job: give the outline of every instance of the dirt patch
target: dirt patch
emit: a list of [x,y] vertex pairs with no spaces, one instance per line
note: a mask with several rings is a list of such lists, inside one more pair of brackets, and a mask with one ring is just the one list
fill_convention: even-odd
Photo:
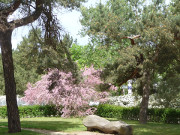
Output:
[[81,131],[79,132],[74,132],[71,134],[78,135],[114,135],[112,134],[107,134],[95,132],[85,131]]
[[[47,135],[114,135],[112,134],[107,134],[95,132],[85,131],[77,131],[68,133],[66,132],[61,132],[46,130],[41,129],[27,128],[22,128],[22,130],[27,130],[39,133]],[[4,126],[0,126],[1,127],[6,127]]]
[[62,132],[58,132],[46,130],[37,129],[27,128],[21,128],[24,130],[28,130],[40,133],[48,135],[114,135],[112,134],[106,134],[95,132],[83,131],[69,132],[71,133]]

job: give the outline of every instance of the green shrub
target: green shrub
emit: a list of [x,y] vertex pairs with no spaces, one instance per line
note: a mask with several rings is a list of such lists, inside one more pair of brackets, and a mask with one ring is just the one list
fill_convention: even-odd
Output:
[[180,109],[178,110],[179,109],[174,110],[176,109],[165,109],[165,110],[162,117],[164,123],[172,123],[176,124],[180,123]]
[[139,108],[137,107],[131,107],[129,108],[112,105],[106,104],[102,104],[98,106],[97,109],[96,114],[102,117],[113,118],[118,118],[132,120],[138,120],[139,110]]
[[3,107],[5,106],[1,107],[0,108],[0,118],[6,118],[7,116],[7,107]]
[[[18,107],[19,111],[19,114],[21,118],[28,117],[42,117],[55,116],[59,116],[62,114],[59,114],[56,108],[54,107],[56,106],[50,105],[46,105],[42,106],[38,105],[34,105],[32,106],[22,106]],[[6,118],[7,116],[7,108],[5,105],[4,107],[0,107],[0,118]]]
[[166,108],[158,108],[154,109],[156,108],[150,108],[152,109],[148,109],[148,121],[157,122],[163,122],[162,117],[164,113],[165,109]]
[[[129,120],[139,120],[139,113],[140,109],[137,107],[128,107],[130,108],[106,104],[100,104],[97,108],[96,114],[102,117],[113,118],[117,118]],[[148,109],[148,121],[159,122],[169,123],[178,124],[180,123],[180,109],[176,109],[162,108],[150,108],[152,109]]]

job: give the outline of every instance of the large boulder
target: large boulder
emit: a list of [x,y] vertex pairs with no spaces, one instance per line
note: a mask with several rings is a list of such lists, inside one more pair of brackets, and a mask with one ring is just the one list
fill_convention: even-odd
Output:
[[87,130],[89,131],[93,131],[97,130],[108,134],[112,134],[125,135],[133,135],[132,127],[124,122],[120,121],[109,121],[104,118],[94,115],[91,115],[87,116],[84,120],[83,118],[83,123],[86,128],[87,126]]

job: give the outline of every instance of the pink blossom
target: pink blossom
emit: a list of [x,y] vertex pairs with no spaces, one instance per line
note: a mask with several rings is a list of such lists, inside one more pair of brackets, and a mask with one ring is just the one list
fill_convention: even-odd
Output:
[[[90,68],[85,68],[83,72],[82,70],[82,74],[83,80],[78,84],[73,84],[74,80],[72,77],[72,73],[68,73],[62,72],[56,69],[52,70],[49,70],[48,74],[44,75],[41,80],[33,84],[28,83],[27,86],[27,90],[25,91],[25,95],[24,99],[25,101],[30,103],[31,104],[55,104],[57,108],[63,108],[60,110],[62,113],[62,117],[77,116],[83,116],[92,114],[95,112],[95,108],[89,106],[90,101],[95,101],[106,102],[109,95],[109,93],[107,92],[98,92],[95,90],[95,86],[100,84],[103,83],[100,78],[100,74],[101,70],[95,70],[92,65]],[[111,88],[115,89],[114,87]]]

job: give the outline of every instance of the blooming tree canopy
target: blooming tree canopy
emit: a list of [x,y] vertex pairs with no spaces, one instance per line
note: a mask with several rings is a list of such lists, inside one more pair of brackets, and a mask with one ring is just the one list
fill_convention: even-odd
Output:
[[62,72],[56,69],[50,70],[47,75],[42,76],[42,79],[34,84],[35,85],[28,83],[27,86],[27,90],[25,91],[25,95],[24,100],[29,103],[32,104],[52,104],[56,105],[56,106],[62,114],[62,117],[77,116],[82,116],[86,115],[93,114],[95,110],[96,109],[90,106],[89,107],[89,102],[92,101],[96,101],[103,102],[107,101],[107,98],[109,94],[108,92],[99,92],[95,90],[96,86],[103,83],[100,79],[100,70],[95,70],[92,65],[90,68],[85,68],[82,72],[82,80],[79,84],[74,84],[74,80],[72,76],[72,73],[68,73]]

